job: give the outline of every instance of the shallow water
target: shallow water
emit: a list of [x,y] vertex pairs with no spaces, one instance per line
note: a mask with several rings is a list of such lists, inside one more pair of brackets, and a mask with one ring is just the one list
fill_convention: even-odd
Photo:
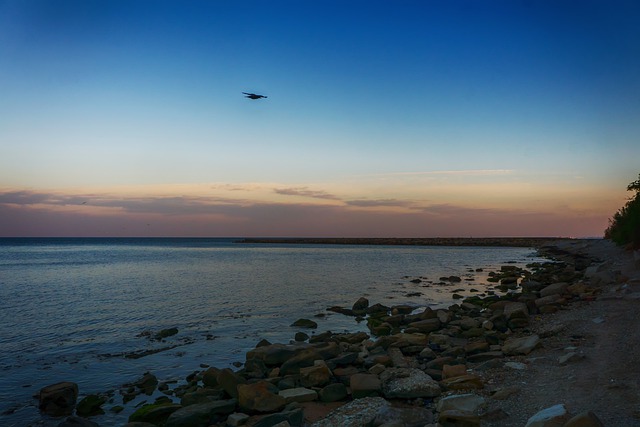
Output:
[[[237,244],[231,239],[0,239],[0,414],[0,425],[57,425],[60,421],[40,417],[32,396],[43,386],[64,380],[79,383],[81,396],[116,389],[150,370],[162,380],[183,378],[204,363],[222,368],[243,360],[245,352],[263,338],[276,342],[288,342],[298,330],[289,326],[296,319],[326,312],[325,318],[313,318],[319,323],[318,332],[367,330],[352,318],[326,311],[332,305],[350,306],[363,294],[373,303],[392,305],[407,303],[418,307],[451,305],[453,289],[465,289],[457,293],[471,295],[471,287],[483,292],[487,272],[508,262],[521,266],[534,261],[534,250],[526,248],[380,246]],[[144,331],[156,331],[177,327],[180,332],[163,343],[139,336]],[[134,400],[121,415],[109,414],[95,419],[103,425],[121,425],[133,409]],[[173,345],[177,347],[137,359],[124,358],[123,354]],[[457,275],[469,280],[450,286],[430,284],[427,280],[437,282],[439,277]],[[116,393],[114,403],[104,405],[106,409],[122,401]],[[409,282],[415,277],[423,277],[423,283]],[[483,267],[484,273],[471,271]]]

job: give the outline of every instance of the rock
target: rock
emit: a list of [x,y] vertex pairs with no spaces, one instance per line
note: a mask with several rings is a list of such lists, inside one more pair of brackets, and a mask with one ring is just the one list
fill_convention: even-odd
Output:
[[540,344],[540,338],[536,335],[529,336],[517,338],[510,338],[505,341],[502,347],[502,352],[507,355],[517,355],[521,354],[524,355],[528,354],[535,348]]
[[241,377],[228,368],[220,370],[217,376],[217,381],[221,388],[222,387],[229,396],[233,398],[238,398],[238,391],[237,389],[238,385],[245,383],[245,380]]
[[480,418],[478,415],[460,411],[452,410],[447,410],[440,413],[438,419],[438,425],[442,427],[480,427]]
[[309,335],[303,332],[297,332],[294,337],[294,340],[298,342],[301,342],[306,341],[309,339]]
[[196,391],[184,393],[181,398],[180,404],[183,406],[189,406],[189,405],[205,403],[217,400],[224,400],[226,393],[223,389],[219,388],[198,388]]
[[543,288],[544,286],[543,284],[537,281],[533,280],[527,280],[529,281],[525,281],[521,282],[521,287],[523,291],[523,292],[527,293],[536,292]]
[[323,386],[329,383],[332,377],[332,373],[324,362],[310,367],[300,368],[300,383],[305,387],[318,387]]
[[437,411],[440,412],[451,410],[459,411],[468,413],[477,414],[481,407],[482,407],[487,403],[483,397],[473,394],[462,394],[460,395],[451,395],[441,398],[436,407]]
[[464,350],[467,355],[471,355],[479,353],[481,353],[489,351],[489,344],[485,341],[477,341],[475,342],[471,342],[464,346]]
[[67,419],[60,423],[57,427],[99,427],[99,424],[81,417],[77,416],[71,416],[67,418]]
[[322,402],[334,402],[344,400],[348,395],[346,386],[342,383],[334,383],[326,386],[319,391],[319,397]]
[[70,382],[60,382],[42,388],[39,393],[39,410],[47,415],[56,416],[60,416],[71,415],[75,406],[78,394],[78,387],[76,383]]
[[300,387],[296,388],[282,390],[277,393],[284,398],[287,404],[293,402],[306,402],[313,401],[318,399],[318,395],[316,391],[309,389]]
[[436,318],[427,319],[409,323],[409,328],[414,328],[423,333],[428,333],[437,331],[441,328],[441,324],[440,320]]
[[508,387],[499,389],[494,392],[491,397],[492,399],[499,400],[505,400],[511,396],[520,392],[520,388],[516,386],[511,386],[513,387]]
[[239,384],[237,388],[238,390],[238,403],[241,410],[249,412],[274,412],[283,409],[286,404],[285,398],[277,394],[277,388],[265,381],[249,384]]
[[182,406],[169,403],[162,403],[158,404],[150,404],[144,405],[136,410],[134,413],[129,416],[128,421],[131,422],[147,422],[155,425],[165,423],[169,416],[178,410],[182,408]]
[[381,381],[377,375],[369,374],[362,374],[361,373],[350,376],[350,386],[353,398],[357,399],[370,396],[378,396],[382,389]]
[[246,424],[247,420],[251,417],[249,415],[242,413],[232,413],[227,417],[226,424],[231,427],[237,427]]
[[332,411],[324,418],[312,424],[312,427],[360,427],[374,425],[375,418],[383,411],[387,409],[392,405],[381,397],[367,397],[352,401]]
[[380,375],[380,379],[382,383],[382,390],[386,398],[398,398],[409,399],[423,397],[429,398],[439,396],[441,392],[439,384],[423,371],[419,369],[411,368],[389,368]]
[[151,374],[152,373],[147,372],[140,378],[135,381],[132,385],[139,389],[147,395],[152,395],[158,385],[158,381],[155,375]]
[[269,344],[267,345],[263,345],[255,348],[246,353],[246,360],[255,359],[263,361],[267,366],[281,365],[299,352],[309,347],[302,344],[293,345],[277,344]]
[[562,427],[569,418],[566,408],[563,404],[559,404],[540,411],[528,419],[525,427]]
[[76,414],[80,417],[86,417],[95,415],[104,414],[104,410],[100,407],[105,403],[107,399],[105,397],[97,395],[88,395],[79,402],[76,407]]
[[541,297],[545,297],[551,295],[558,295],[563,294],[568,287],[570,283],[560,282],[559,283],[555,283],[547,286],[540,290],[540,295]]
[[318,352],[311,348],[309,348],[301,351],[282,364],[280,368],[280,374],[283,376],[293,374],[299,374],[302,367],[306,367],[313,366],[315,360],[322,360],[322,357],[318,353]]
[[561,296],[557,294],[552,294],[541,298],[536,299],[534,302],[537,308],[538,307],[543,307],[548,305],[557,303],[563,300]]
[[579,414],[575,416],[565,423],[563,427],[604,427],[604,425],[598,417],[594,413],[590,411],[586,411]]
[[366,297],[361,297],[353,304],[352,309],[354,312],[366,310],[369,306],[369,301]]
[[259,421],[252,425],[252,427],[279,427],[302,426],[304,422],[304,413],[302,408],[297,408],[295,409],[274,414],[267,415],[260,419]]
[[504,306],[504,310],[503,312],[506,319],[510,320],[518,318],[524,318],[528,319],[528,310],[526,304],[519,302],[509,302]]
[[217,422],[222,417],[234,412],[237,402],[234,398],[227,400],[217,401],[201,404],[193,405],[181,408],[171,414],[165,423],[165,427],[206,427],[213,423]]
[[290,326],[297,327],[310,328],[314,329],[318,327],[317,323],[314,321],[307,319],[298,319]]
[[471,355],[466,358],[468,362],[477,363],[484,362],[495,359],[504,357],[504,353],[501,351],[488,351],[490,352],[479,353]]
[[455,377],[467,374],[467,369],[466,365],[463,365],[444,365],[442,369],[442,379]]
[[202,377],[202,381],[205,386],[210,387],[215,387],[218,385],[217,378],[218,373],[219,374],[220,370],[214,367],[210,367],[203,373]]
[[441,382],[442,385],[449,390],[466,390],[481,389],[485,386],[482,378],[477,375],[471,374],[468,374],[460,376],[444,379]]
[[175,328],[172,328],[164,329],[157,333],[154,337],[157,340],[161,340],[168,337],[175,335],[178,333],[178,329],[174,327]]

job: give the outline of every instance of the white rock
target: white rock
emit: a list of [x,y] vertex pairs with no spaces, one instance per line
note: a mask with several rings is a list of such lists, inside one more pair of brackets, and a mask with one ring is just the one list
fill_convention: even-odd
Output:
[[556,426],[561,427],[568,418],[568,414],[564,404],[559,404],[540,411],[528,419],[526,426],[524,427],[554,427]]

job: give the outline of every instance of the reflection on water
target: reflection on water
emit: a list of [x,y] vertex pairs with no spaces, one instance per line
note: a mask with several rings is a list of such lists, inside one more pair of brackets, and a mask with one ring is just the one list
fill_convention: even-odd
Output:
[[[348,317],[325,311],[331,305],[351,306],[363,294],[374,304],[450,305],[452,287],[432,285],[425,280],[437,281],[440,276],[458,275],[470,279],[454,286],[468,295],[471,287],[482,291],[489,270],[509,261],[522,266],[532,260],[533,250],[524,248],[416,247],[412,246],[240,245],[228,239],[0,239],[0,318],[0,372],[4,378],[0,385],[0,412],[14,412],[0,417],[0,424],[22,425],[39,418],[31,395],[45,385],[64,380],[77,382],[83,395],[117,388],[149,369],[161,378],[182,378],[197,369],[201,363],[222,367],[244,359],[244,353],[262,338],[287,343],[297,330],[288,326],[297,319],[325,312],[325,317],[313,319],[319,323],[318,332],[367,330],[365,326]],[[177,327],[180,332],[163,344],[140,336],[143,331],[156,331]],[[124,358],[126,354],[168,346],[177,347],[136,359]],[[410,282],[415,277],[427,277],[420,283]],[[478,267],[486,269],[483,273],[470,272]]]

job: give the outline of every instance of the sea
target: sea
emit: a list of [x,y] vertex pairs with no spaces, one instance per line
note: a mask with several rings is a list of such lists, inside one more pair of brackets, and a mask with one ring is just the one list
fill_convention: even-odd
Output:
[[[363,295],[373,304],[414,306],[417,313],[426,307],[441,308],[454,304],[453,293],[465,296],[493,291],[486,276],[506,264],[524,267],[529,263],[543,261],[533,248],[293,244],[248,244],[229,238],[0,238],[0,426],[57,426],[62,419],[40,415],[35,397],[42,387],[65,380],[78,383],[80,398],[90,394],[106,394],[111,398],[104,406],[105,414],[90,418],[102,426],[124,425],[136,406],[152,401],[162,394],[143,395],[124,405],[119,390],[149,371],[174,387],[185,383],[185,377],[208,366],[236,369],[245,359],[245,354],[261,340],[288,344],[297,332],[313,333],[367,331],[366,322],[327,310],[331,305],[349,308]],[[313,319],[319,326],[311,331],[290,326],[299,318]],[[161,340],[152,339],[157,332],[175,327],[178,333]],[[463,280],[453,284],[440,278],[458,275]],[[118,413],[112,411],[119,406],[126,408]]]

